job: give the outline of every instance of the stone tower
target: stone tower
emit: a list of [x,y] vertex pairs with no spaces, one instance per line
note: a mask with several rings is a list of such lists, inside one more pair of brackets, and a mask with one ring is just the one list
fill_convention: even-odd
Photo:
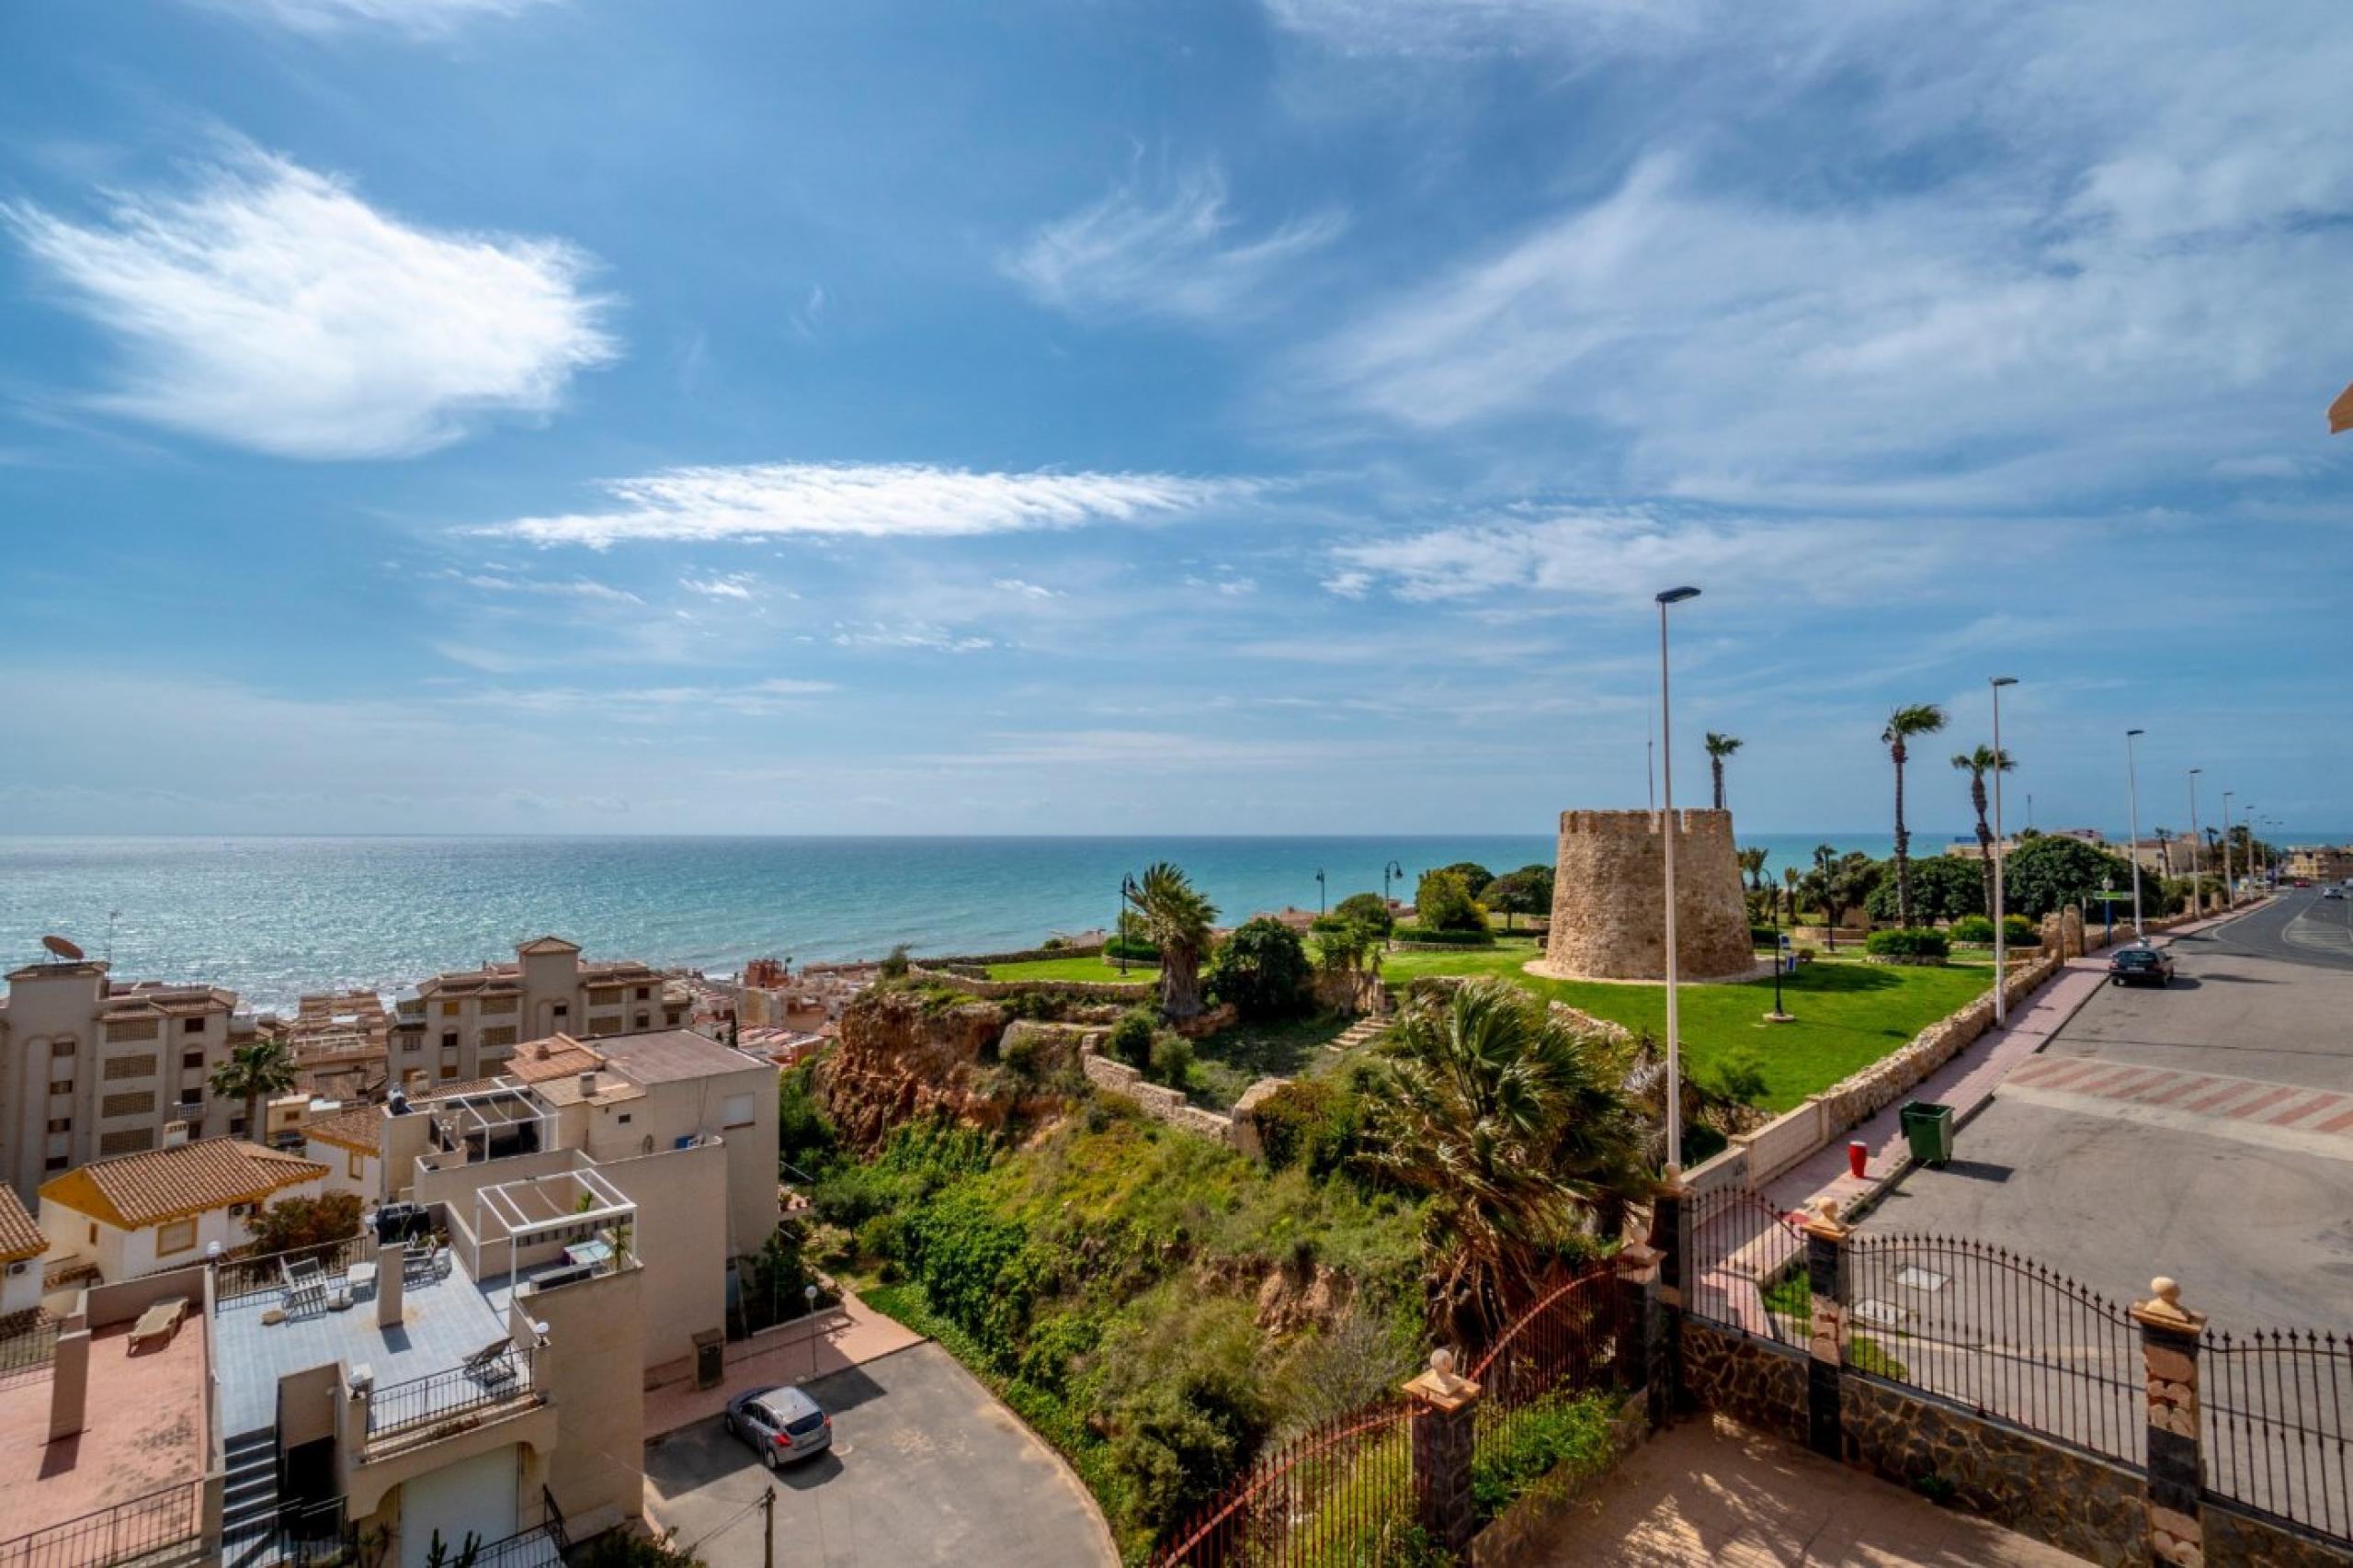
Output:
[[[1663,813],[1642,810],[1563,812],[1560,820],[1556,879],[1545,957],[1535,971],[1553,977],[1663,981],[1665,976]],[[1677,812],[1677,917],[1681,978],[1697,980],[1745,978],[1756,968],[1729,812],[1694,809]]]

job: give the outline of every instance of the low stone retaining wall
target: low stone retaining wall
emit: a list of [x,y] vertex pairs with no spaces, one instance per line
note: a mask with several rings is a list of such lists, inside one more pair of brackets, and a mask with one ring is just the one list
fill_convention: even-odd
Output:
[[926,957],[917,961],[929,966],[960,965],[986,967],[990,965],[1089,956],[1101,953],[1107,943],[1099,939],[1051,948],[1039,948],[1002,953],[938,955]]
[[1638,1389],[1608,1427],[1607,1456],[1598,1467],[1559,1480],[1557,1471],[1540,1479],[1472,1540],[1467,1556],[1470,1568],[1515,1568],[1518,1563],[1550,1562],[1560,1528],[1572,1514],[1584,1510],[1590,1496],[1607,1482],[1617,1466],[1652,1434],[1645,1394]]
[[1686,1315],[1680,1332],[1681,1380],[1684,1397],[1702,1408],[1717,1411],[1755,1428],[1802,1446],[1808,1441],[1808,1359],[1804,1351],[1731,1331]]
[[2346,1568],[2353,1554],[2314,1540],[2302,1533],[2217,1501],[2209,1494],[2201,1508],[2205,1568]]
[[1047,980],[1000,981],[979,978],[911,962],[908,972],[915,978],[983,999],[999,1000],[1047,991],[1062,994],[1116,1002],[1139,1003],[1150,1001],[1156,993],[1156,982],[1097,982]]
[[1186,1132],[1221,1142],[1256,1157],[1260,1149],[1256,1120],[1247,1111],[1290,1080],[1277,1078],[1261,1079],[1245,1091],[1232,1115],[1192,1105],[1180,1091],[1149,1082],[1139,1069],[1101,1054],[1092,1040],[1083,1046],[1079,1064],[1087,1081],[1098,1090],[1131,1101],[1151,1119]]

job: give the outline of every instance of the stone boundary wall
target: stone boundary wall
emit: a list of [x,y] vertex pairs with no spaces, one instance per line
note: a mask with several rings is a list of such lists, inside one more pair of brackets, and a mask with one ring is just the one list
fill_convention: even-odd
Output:
[[958,954],[927,956],[915,961],[928,965],[960,965],[979,966],[1090,956],[1101,953],[1106,944],[1101,939],[1050,949],[1040,948],[1006,952],[984,954]]
[[1803,1349],[1767,1341],[1716,1326],[1685,1314],[1680,1334],[1681,1383],[1685,1398],[1703,1408],[1717,1411],[1752,1427],[1802,1447],[1808,1443],[1808,1356]]
[[980,979],[910,962],[908,973],[915,978],[983,999],[1000,1000],[1046,991],[1086,998],[1134,1003],[1150,1001],[1156,994],[1156,982],[1086,982],[1047,980],[996,981]]
[[2145,1484],[2138,1471],[2083,1454],[2008,1426],[1850,1371],[1840,1378],[1841,1439],[1846,1460],[1908,1488],[1928,1480],[1950,1485],[1952,1502],[1960,1510],[2038,1540],[2079,1558],[2108,1565],[2147,1562],[2149,1535]]
[[1090,1039],[1081,1046],[1080,1066],[1085,1078],[1097,1090],[1131,1101],[1148,1118],[1180,1131],[1222,1142],[1253,1158],[1261,1152],[1256,1125],[1249,1109],[1291,1080],[1263,1077],[1243,1093],[1232,1115],[1192,1105],[1182,1092],[1147,1081],[1139,1069],[1099,1053],[1097,1040]]
[[2353,1555],[2302,1533],[2243,1510],[2209,1494],[2203,1497],[2200,1511],[2205,1568],[2344,1568]]

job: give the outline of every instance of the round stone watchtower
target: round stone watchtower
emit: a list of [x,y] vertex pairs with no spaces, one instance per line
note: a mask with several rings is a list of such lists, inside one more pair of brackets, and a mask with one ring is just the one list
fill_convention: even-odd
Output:
[[[1665,812],[1629,811],[1564,811],[1560,819],[1556,878],[1545,956],[1533,970],[1550,977],[1664,981],[1665,950],[1663,909]],[[1675,813],[1677,941],[1681,977],[1695,980],[1743,979],[1756,970],[1728,811],[1688,810]]]

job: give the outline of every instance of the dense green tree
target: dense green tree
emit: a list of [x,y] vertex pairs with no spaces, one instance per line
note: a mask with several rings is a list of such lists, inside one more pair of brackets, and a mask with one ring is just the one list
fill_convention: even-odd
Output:
[[[1911,865],[1913,914],[1919,923],[1948,922],[1971,915],[1990,915],[1983,864],[1975,859],[1949,855],[1935,855],[1917,859]],[[1899,920],[1893,884],[1883,880],[1867,894],[1863,906],[1873,920]]]
[[1873,890],[1880,885],[1885,875],[1884,865],[1858,851],[1832,858],[1823,858],[1829,846],[1818,847],[1816,868],[1802,881],[1801,891],[1823,910],[1827,932],[1826,942],[1831,950],[1836,951],[1836,931],[1847,912],[1862,907]]
[[[2023,844],[2005,857],[2005,891],[2007,909],[2037,919],[2109,887],[2129,895],[2135,869],[2122,858],[2071,837],[2048,834]],[[2157,877],[2142,869],[2142,891],[2145,909],[2153,913],[2165,908],[2164,887]]]
[[1189,1018],[1203,1011],[1199,968],[1210,946],[1216,907],[1194,888],[1180,869],[1166,861],[1149,866],[1129,896],[1160,957],[1159,993],[1161,1009],[1171,1018]]
[[1461,878],[1466,886],[1474,894],[1494,880],[1494,874],[1478,862],[1462,861],[1450,864],[1438,869]]
[[815,1093],[815,1062],[810,1059],[782,1072],[779,1078],[779,1133],[780,1175],[790,1180],[813,1179],[835,1155],[838,1145],[837,1131]]
[[1490,910],[1506,914],[1507,929],[1511,928],[1513,917],[1521,915],[1549,915],[1552,897],[1554,872],[1552,867],[1530,865],[1497,877],[1487,883],[1478,895]]
[[1724,762],[1741,748],[1744,743],[1739,737],[1710,731],[1704,734],[1704,746],[1711,764],[1713,790],[1713,809],[1720,811],[1726,810]]
[[1424,1256],[1434,1316],[1455,1332],[1476,1337],[1505,1320],[1510,1304],[1558,1251],[1580,1233],[1598,1202],[1621,1199],[1643,1187],[1642,1129],[1620,1087],[1623,1063],[1606,1037],[1571,1030],[1543,1003],[1501,979],[1487,978],[1414,1001],[1401,1017],[1366,1096],[1370,1126],[1365,1160],[1373,1169],[1430,1198],[1424,1209]]
[[1931,703],[1899,707],[1890,715],[1881,739],[1888,746],[1894,775],[1894,839],[1893,862],[1899,925],[1908,928],[1913,922],[1910,880],[1909,834],[1904,810],[1904,771],[1912,739],[1942,731],[1948,720],[1942,709]]
[[1489,928],[1485,914],[1471,893],[1470,886],[1459,873],[1443,869],[1424,873],[1417,885],[1415,902],[1415,925],[1424,929],[1451,931],[1482,931]]
[[1384,937],[1394,928],[1395,917],[1386,900],[1380,894],[1369,891],[1348,895],[1335,905],[1329,915],[1343,921],[1354,921],[1372,925]]
[[258,1210],[250,1222],[253,1250],[267,1255],[316,1246],[358,1235],[361,1222],[361,1201],[355,1193],[329,1192],[315,1198],[296,1196],[283,1199]]
[[278,1039],[255,1040],[233,1048],[229,1057],[216,1066],[209,1080],[212,1094],[244,1101],[244,1137],[254,1142],[266,1142],[267,1134],[259,1109],[262,1100],[290,1092],[298,1085],[299,1075],[287,1043]]
[[1206,978],[1209,994],[1216,1001],[1233,1005],[1243,1018],[1255,1020],[1294,1016],[1305,1006],[1310,974],[1309,960],[1299,934],[1279,921],[1263,916],[1250,920],[1235,929],[1215,953]]

